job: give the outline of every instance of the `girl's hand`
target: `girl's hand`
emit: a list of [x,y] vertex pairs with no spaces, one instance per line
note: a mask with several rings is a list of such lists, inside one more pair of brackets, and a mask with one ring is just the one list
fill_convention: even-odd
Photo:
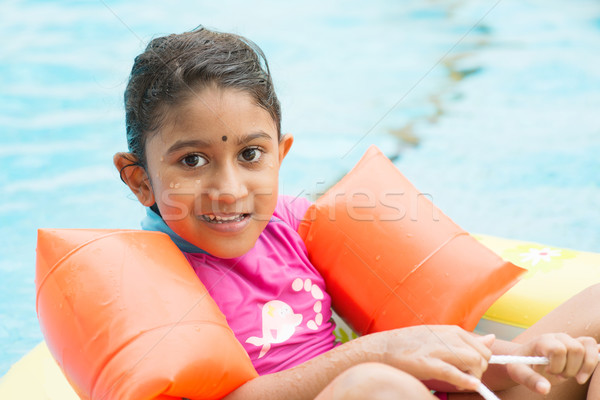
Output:
[[507,365],[507,372],[514,381],[527,387],[531,390],[544,395],[549,392],[552,384],[560,383],[573,376],[579,384],[585,383],[590,377],[598,363],[598,345],[592,337],[583,337],[575,338],[563,333],[556,334],[545,334],[519,347],[514,355],[533,356],[543,356],[549,358],[549,364],[540,366],[529,366],[521,364]]
[[377,361],[396,367],[408,373],[421,380],[435,380],[447,382],[461,389],[476,390],[483,372],[487,369],[487,362],[492,354],[490,348],[495,339],[494,335],[480,336],[470,333],[456,326],[424,325],[377,333],[361,338],[368,341],[368,351],[378,355]]

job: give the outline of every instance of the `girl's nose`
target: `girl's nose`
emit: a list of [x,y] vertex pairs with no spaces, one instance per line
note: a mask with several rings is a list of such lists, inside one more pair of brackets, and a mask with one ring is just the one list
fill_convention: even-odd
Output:
[[215,175],[214,183],[211,187],[208,192],[209,199],[212,201],[217,201],[227,203],[234,203],[240,199],[248,196],[248,190],[239,172],[233,167],[227,167],[221,169],[218,174]]

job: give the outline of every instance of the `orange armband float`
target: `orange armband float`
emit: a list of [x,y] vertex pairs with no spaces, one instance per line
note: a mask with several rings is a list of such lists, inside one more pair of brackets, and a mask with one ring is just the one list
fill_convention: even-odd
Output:
[[525,270],[503,260],[467,233],[437,209],[426,196],[419,192],[377,148],[372,146],[354,168],[338,183],[312,205],[298,229],[306,244],[309,257],[324,278],[335,310],[357,333],[362,334],[420,324],[455,324],[472,331],[480,318],[495,300],[515,284]]
[[226,320],[180,251],[166,235],[158,232],[93,230],[40,230],[38,236],[36,285],[38,319],[49,349],[78,395],[83,399],[171,399],[183,397],[193,399],[219,399],[257,375],[247,354],[228,326]]

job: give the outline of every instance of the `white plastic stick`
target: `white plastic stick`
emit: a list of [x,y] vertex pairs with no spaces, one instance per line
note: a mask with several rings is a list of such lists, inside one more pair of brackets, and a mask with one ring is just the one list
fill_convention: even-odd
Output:
[[[550,362],[547,357],[533,356],[519,356],[497,355],[492,355],[488,363],[491,364],[516,364],[514,363],[533,365],[546,365]],[[600,362],[600,353],[598,356]]]
[[495,394],[482,383],[480,383],[477,389],[477,392],[486,400],[500,400]]
[[491,364],[500,364],[504,365],[509,364],[517,364],[540,365],[546,365],[550,362],[547,357],[539,356],[520,356],[498,355],[492,355],[488,363]]

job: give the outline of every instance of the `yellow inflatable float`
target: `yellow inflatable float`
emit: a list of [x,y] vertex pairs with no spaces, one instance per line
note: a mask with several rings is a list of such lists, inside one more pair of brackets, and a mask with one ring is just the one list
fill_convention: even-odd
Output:
[[[0,399],[40,399],[101,398],[128,399],[219,398],[257,374],[222,316],[181,255],[165,234],[137,231],[40,230],[38,245],[37,298],[38,315],[48,346],[43,342],[12,367],[0,382]],[[472,330],[493,331],[506,338],[529,326],[572,295],[600,281],[600,255],[484,236],[471,237],[442,214],[406,180],[379,151],[372,148],[346,177],[313,205],[299,230],[312,261],[324,277],[335,308],[358,334],[421,323],[457,324]],[[341,321],[336,334],[343,342],[354,335]],[[188,298],[196,299],[192,308]],[[161,282],[159,292],[154,282]]]
[[496,301],[485,313],[478,325],[477,330],[494,333],[500,338],[511,339],[562,303],[587,288],[600,282],[600,254],[596,253],[579,251],[540,244],[481,235],[474,235],[478,240],[503,258],[527,270],[518,283]]

